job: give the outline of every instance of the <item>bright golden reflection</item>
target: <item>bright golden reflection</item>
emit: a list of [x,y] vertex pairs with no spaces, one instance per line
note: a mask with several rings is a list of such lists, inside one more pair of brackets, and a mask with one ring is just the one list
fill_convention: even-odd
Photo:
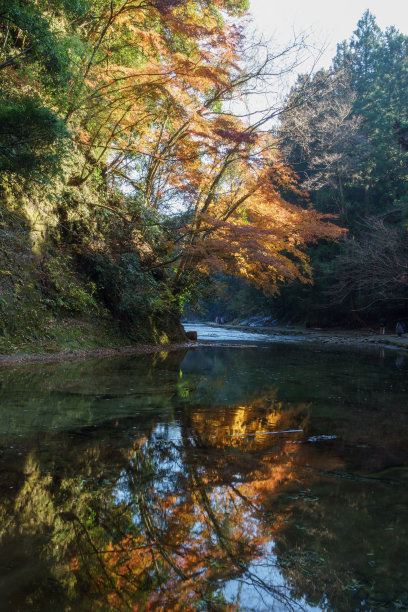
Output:
[[[320,404],[284,400],[277,383],[256,391],[266,374],[259,372],[259,359],[248,354],[244,365],[251,381],[251,357],[256,381],[250,390],[245,378],[230,379],[228,372],[239,368],[236,360],[223,371],[218,361],[204,363],[214,374],[201,380],[188,362],[180,375],[180,363],[174,356],[148,364],[147,373],[138,362],[121,361],[114,377],[103,383],[107,367],[96,363],[88,388],[85,369],[74,365],[72,378],[60,377],[64,393],[51,394],[55,384],[46,375],[43,386],[50,409],[46,413],[47,427],[37,426],[42,396],[30,379],[20,379],[19,403],[23,383],[35,400],[28,433],[3,439],[1,452],[0,557],[3,577],[0,586],[7,610],[109,611],[270,610],[314,606],[340,610],[357,609],[363,599],[371,609],[404,604],[405,548],[408,527],[404,429],[408,417],[400,410],[391,421],[383,409],[356,403],[348,412],[342,405],[333,418],[325,397]],[[12,428],[14,413],[5,403],[2,408]],[[158,368],[164,368],[160,386],[156,381]],[[137,387],[139,377],[145,386]]]

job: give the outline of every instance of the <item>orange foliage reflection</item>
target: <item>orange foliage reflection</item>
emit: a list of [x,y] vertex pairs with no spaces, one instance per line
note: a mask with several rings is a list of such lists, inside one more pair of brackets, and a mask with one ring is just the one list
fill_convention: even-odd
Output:
[[[237,607],[224,599],[221,586],[227,580],[258,579],[252,572],[250,564],[267,556],[273,537],[289,517],[285,513],[270,515],[266,521],[264,510],[271,496],[295,478],[295,458],[300,451],[299,439],[308,422],[308,409],[306,405],[286,406],[276,400],[276,392],[272,389],[264,397],[242,404],[186,414],[182,427],[181,443],[156,445],[142,440],[125,471],[124,483],[128,496],[126,504],[117,502],[103,521],[115,525],[114,533],[124,535],[112,537],[112,530],[90,529],[79,538],[81,553],[71,564],[78,577],[83,572],[93,575],[93,587],[100,603],[104,601],[111,609],[154,610],[196,610],[199,603],[233,611]],[[286,597],[271,585],[263,585],[278,598]],[[88,542],[92,542],[92,555]]]

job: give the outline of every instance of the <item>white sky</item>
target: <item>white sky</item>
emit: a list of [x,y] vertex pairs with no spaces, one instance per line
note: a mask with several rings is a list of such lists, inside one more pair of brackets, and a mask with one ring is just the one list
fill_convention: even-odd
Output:
[[393,25],[404,34],[408,34],[408,0],[344,0],[340,2],[332,0],[250,0],[250,11],[254,18],[253,25],[268,38],[273,36],[281,46],[293,39],[293,30],[297,33],[306,32],[310,33],[310,40],[318,47],[327,46],[327,50],[323,56],[320,65],[325,67],[329,66],[336,51],[337,43],[349,38],[355,29],[357,22],[367,8],[375,15],[378,24],[383,31],[388,26]]

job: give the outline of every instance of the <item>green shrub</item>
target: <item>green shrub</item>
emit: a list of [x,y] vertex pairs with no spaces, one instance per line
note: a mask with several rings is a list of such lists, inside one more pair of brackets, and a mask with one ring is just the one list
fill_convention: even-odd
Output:
[[94,281],[106,305],[112,313],[124,321],[131,321],[143,317],[148,313],[152,316],[167,312],[175,307],[174,299],[164,282],[154,277],[150,271],[145,269],[138,255],[133,252],[128,252],[115,256],[109,254],[104,255],[97,253],[88,259],[86,266],[89,274]]
[[56,255],[44,264],[46,272],[46,284],[45,291],[47,295],[46,302],[52,307],[56,307],[64,310],[68,312],[78,313],[82,312],[86,313],[90,311],[96,312],[100,309],[95,298],[96,288],[95,283],[90,281],[85,283],[75,273],[72,257],[68,256]]

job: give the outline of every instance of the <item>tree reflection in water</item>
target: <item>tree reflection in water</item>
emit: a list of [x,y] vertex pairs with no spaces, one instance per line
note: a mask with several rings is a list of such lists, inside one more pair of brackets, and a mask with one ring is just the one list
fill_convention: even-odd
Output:
[[[271,361],[257,351],[247,352],[240,367],[238,351],[220,361],[218,352],[205,352],[205,365],[198,363],[198,353],[183,363],[184,375],[180,376],[180,357],[158,358],[153,362],[113,361],[44,370],[42,379],[27,369],[27,376],[6,374],[0,388],[3,419],[11,433],[2,433],[0,448],[1,538],[0,542],[1,596],[7,611],[94,610],[290,610],[298,607],[339,610],[408,608],[406,543],[408,539],[408,498],[406,454],[408,415],[401,402],[403,388],[394,365],[391,375],[368,378],[370,401],[365,402],[364,364],[356,363],[359,379],[350,378],[346,407],[342,396],[314,384],[313,371],[321,373],[328,355],[305,360],[308,377],[299,372],[302,385],[295,386],[300,357],[293,349],[287,358],[279,351],[281,377],[294,380],[293,386],[259,388]],[[333,356],[329,379],[341,361]],[[397,401],[389,408],[388,395],[390,387]],[[313,398],[311,404],[300,403],[299,397]],[[328,432],[335,437],[314,442]],[[337,386],[344,380],[339,372]]]
[[[208,609],[237,609],[237,604],[226,602],[223,593],[223,583],[233,580],[250,584],[253,588],[271,595],[288,609],[294,605],[286,589],[277,586],[251,567],[254,561],[263,559],[274,570],[272,578],[276,580],[276,560],[270,553],[271,538],[285,520],[285,513],[275,515],[263,512],[265,501],[277,488],[293,478],[293,457],[299,447],[293,443],[303,429],[308,418],[306,406],[282,408],[275,400],[275,393],[272,389],[266,397],[226,410],[186,410],[178,428],[165,433],[158,428],[145,443],[137,443],[132,457],[123,468],[115,490],[102,507],[94,508],[96,526],[89,528],[76,516],[64,516],[75,528],[78,551],[71,561],[71,568],[76,574],[78,583],[87,583],[92,577],[92,585],[100,605],[102,595],[107,607],[120,609],[185,610]],[[272,433],[294,429],[299,430],[289,435],[276,433],[271,444]]]

